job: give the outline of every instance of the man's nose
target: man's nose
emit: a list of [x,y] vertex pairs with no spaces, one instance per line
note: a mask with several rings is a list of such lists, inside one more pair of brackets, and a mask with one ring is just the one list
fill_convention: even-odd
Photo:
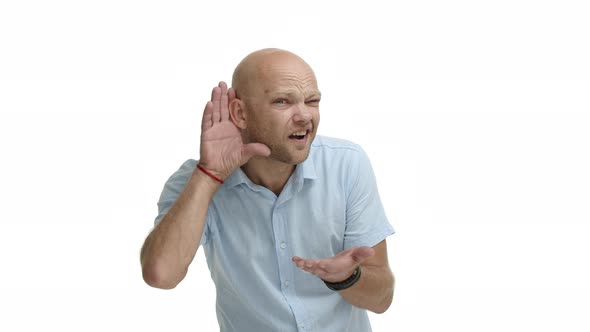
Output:
[[297,122],[307,122],[311,121],[312,117],[312,115],[311,111],[307,105],[303,104],[301,105],[297,105],[294,116],[294,121]]

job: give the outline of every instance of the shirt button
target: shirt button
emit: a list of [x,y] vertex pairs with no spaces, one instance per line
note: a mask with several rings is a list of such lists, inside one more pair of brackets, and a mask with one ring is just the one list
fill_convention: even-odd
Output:
[[283,241],[280,245],[281,250],[282,249],[285,249],[286,247],[286,243],[284,242]]
[[284,286],[287,287],[289,287],[290,284],[288,280],[284,282]]
[[301,324],[300,327],[301,329],[305,329],[305,325],[303,324]]

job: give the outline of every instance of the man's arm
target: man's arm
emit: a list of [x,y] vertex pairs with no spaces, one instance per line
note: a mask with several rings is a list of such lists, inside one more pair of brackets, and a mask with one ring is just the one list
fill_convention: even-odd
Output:
[[372,248],[376,254],[360,263],[361,272],[361,276],[357,282],[351,287],[339,292],[348,302],[356,306],[370,310],[376,313],[384,313],[392,303],[395,279],[388,264],[386,240],[384,240]]
[[[174,288],[185,276],[198,248],[206,221],[207,210],[212,198],[220,185],[215,179],[196,168],[184,189],[166,215],[145,240],[140,256],[143,278],[150,286],[166,289]],[[268,147],[260,143],[243,144],[240,130],[230,117],[229,105],[233,103],[235,107],[240,101],[232,88],[228,88],[225,82],[221,82],[212,91],[211,101],[207,102],[201,124],[200,165],[218,179],[225,179],[236,169],[245,163],[254,155],[267,156],[271,153]]]
[[386,239],[373,247],[353,247],[342,252],[333,257],[322,259],[303,259],[296,256],[292,258],[298,267],[317,276],[323,280],[331,282],[340,282],[351,276],[356,268],[360,264],[361,275],[358,281],[352,286],[339,292],[344,299],[355,306],[367,309],[377,313],[382,313],[386,311],[392,302],[394,287],[394,277],[389,267],[388,261]]
[[214,194],[221,185],[198,169],[195,169],[184,190],[166,215],[150,234],[145,241],[141,251],[141,261],[143,277],[146,283],[153,287],[165,289],[174,288],[185,276],[198,248],[205,224],[208,206]]

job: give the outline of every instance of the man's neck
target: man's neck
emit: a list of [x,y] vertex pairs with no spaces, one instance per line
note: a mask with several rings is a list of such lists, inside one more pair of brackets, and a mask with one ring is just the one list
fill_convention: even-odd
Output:
[[284,187],[292,173],[295,171],[295,165],[292,165],[273,160],[267,157],[253,157],[245,164],[241,168],[251,181],[256,184],[265,187],[273,192],[278,196]]

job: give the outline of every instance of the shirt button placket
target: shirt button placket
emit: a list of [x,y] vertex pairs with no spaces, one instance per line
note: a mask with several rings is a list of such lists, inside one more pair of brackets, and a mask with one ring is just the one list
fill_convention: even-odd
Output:
[[273,213],[273,227],[275,239],[278,239],[276,250],[278,260],[279,274],[281,285],[281,289],[288,303],[293,309],[293,313],[299,324],[296,325],[299,331],[309,331],[309,324],[304,324],[303,321],[305,321],[304,314],[301,309],[301,304],[295,295],[292,283],[294,266],[290,258],[291,253],[285,240],[288,235],[285,228],[284,219],[285,217],[280,215],[276,210]]

